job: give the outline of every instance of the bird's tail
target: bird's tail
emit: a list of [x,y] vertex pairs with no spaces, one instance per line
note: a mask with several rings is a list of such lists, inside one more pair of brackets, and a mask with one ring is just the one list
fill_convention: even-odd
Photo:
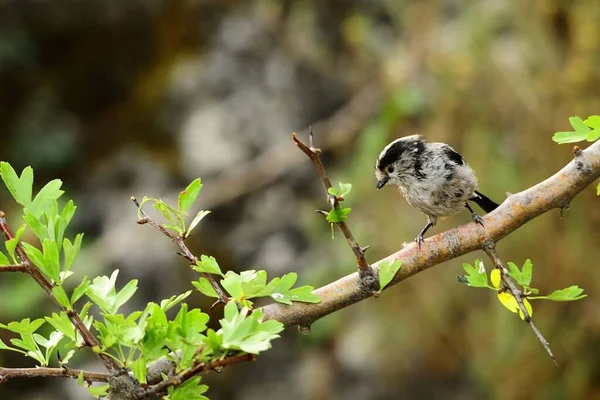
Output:
[[499,205],[484,195],[477,191],[475,191],[475,196],[469,199],[469,200],[473,201],[481,208],[487,213],[491,212],[492,211],[498,207]]

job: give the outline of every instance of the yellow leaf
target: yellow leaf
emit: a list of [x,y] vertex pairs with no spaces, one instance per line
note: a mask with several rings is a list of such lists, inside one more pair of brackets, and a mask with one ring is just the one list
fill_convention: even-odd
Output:
[[[524,297],[523,302],[524,306],[528,313],[529,317],[532,317],[532,311],[533,313],[532,307],[529,301],[525,298]],[[519,311],[519,315],[523,321],[525,318],[520,308],[519,307],[518,313]]]
[[491,272],[490,275],[490,279],[493,286],[493,287],[498,288],[499,288],[501,279],[501,274],[499,269],[498,268],[494,268]]
[[[499,292],[498,297],[499,301],[509,310],[514,313],[518,313],[521,319],[524,320],[524,316],[515,298],[512,294],[505,292]],[[523,303],[530,317],[532,317],[533,312],[532,307],[529,301],[524,298]]]
[[519,307],[517,302],[515,298],[511,294],[504,292],[499,292],[498,294],[498,298],[501,303],[508,309],[512,312],[515,313],[519,312]]

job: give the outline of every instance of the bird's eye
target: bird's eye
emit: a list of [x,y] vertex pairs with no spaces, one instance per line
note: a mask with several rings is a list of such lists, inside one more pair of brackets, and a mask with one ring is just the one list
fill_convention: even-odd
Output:
[[387,173],[392,173],[394,172],[394,168],[395,167],[391,166],[389,167],[388,167],[387,171],[389,172]]

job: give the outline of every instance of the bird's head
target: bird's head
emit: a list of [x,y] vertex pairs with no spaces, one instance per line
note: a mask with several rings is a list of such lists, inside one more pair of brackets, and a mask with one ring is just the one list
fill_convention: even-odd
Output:
[[377,189],[380,189],[389,182],[396,185],[401,185],[409,177],[419,176],[420,172],[420,158],[424,151],[426,142],[422,136],[418,135],[412,135],[397,139],[386,146],[381,152],[375,164],[375,176],[377,180]]

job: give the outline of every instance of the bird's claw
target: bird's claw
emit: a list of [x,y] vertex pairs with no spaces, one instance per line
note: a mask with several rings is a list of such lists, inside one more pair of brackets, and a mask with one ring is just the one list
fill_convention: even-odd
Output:
[[420,249],[421,249],[421,245],[424,241],[424,239],[423,235],[420,235],[415,238],[415,242],[416,242],[419,248]]
[[475,213],[474,212],[472,216],[475,222],[483,227],[484,225],[484,221],[482,217]]

